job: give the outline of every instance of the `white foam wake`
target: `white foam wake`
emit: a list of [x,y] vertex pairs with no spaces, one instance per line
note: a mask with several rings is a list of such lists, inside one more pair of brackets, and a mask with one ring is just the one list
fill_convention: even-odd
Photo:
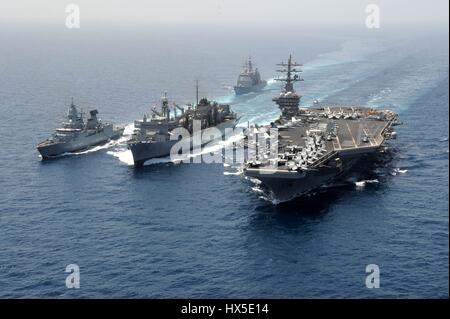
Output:
[[357,188],[363,188],[368,184],[372,184],[380,182],[377,180],[379,179],[375,179],[373,180],[368,180],[356,181],[355,184]]
[[118,140],[117,139],[117,144],[111,146],[115,146],[115,148],[111,150],[107,151],[106,155],[107,154],[117,158],[122,162],[130,166],[134,164],[134,163],[131,151],[127,149],[126,143],[130,138],[134,130],[134,123],[130,123],[125,125],[124,130],[122,137]]
[[273,78],[271,78],[267,80],[267,85],[271,86],[272,85],[276,84],[278,82]]
[[232,172],[224,171],[223,174],[226,175],[233,175],[237,176],[242,174],[244,172],[240,171]]
[[391,173],[392,176],[395,176],[399,174],[405,174],[409,171],[405,169],[406,170],[403,170],[399,168],[394,168],[392,172]]
[[107,154],[117,158],[122,162],[130,166],[134,165],[133,157],[131,151],[127,149],[123,149],[121,150],[116,150],[108,151]]
[[205,154],[216,153],[233,145],[233,143],[241,141],[244,137],[244,135],[242,134],[234,134],[226,139],[226,140],[219,139],[211,142],[206,145],[207,146],[202,147],[200,151],[195,150],[189,157],[194,158]]

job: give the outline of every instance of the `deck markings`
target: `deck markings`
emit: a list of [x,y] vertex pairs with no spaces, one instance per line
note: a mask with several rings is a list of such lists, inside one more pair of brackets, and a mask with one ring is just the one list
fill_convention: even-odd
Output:
[[[336,140],[338,144],[338,148],[337,149],[341,150],[342,149],[338,134],[336,136]],[[333,144],[334,146],[334,141]]]
[[349,132],[351,138],[356,149],[357,147],[358,149],[358,146],[351,131],[349,124],[346,122],[346,125]]

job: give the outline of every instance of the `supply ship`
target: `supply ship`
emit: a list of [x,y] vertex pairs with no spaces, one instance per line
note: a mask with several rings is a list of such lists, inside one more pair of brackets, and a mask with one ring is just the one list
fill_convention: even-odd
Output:
[[[230,109],[230,105],[226,104],[221,104],[204,98],[198,99],[198,85],[197,83],[196,97],[197,101],[195,105],[188,105],[185,107],[181,107],[176,104],[170,105],[167,94],[163,96],[160,111],[153,107],[151,116],[144,115],[142,120],[134,121],[135,129],[131,138],[127,143],[128,147],[132,152],[134,164],[137,167],[141,166],[149,159],[169,156],[172,148],[179,140],[171,138],[174,129],[179,128],[185,128],[189,133],[191,138],[199,138],[201,141],[201,136],[208,136],[215,132],[220,131],[222,136],[225,134],[225,129],[235,127],[239,120],[238,115]],[[194,133],[194,121],[200,124],[199,131]]]

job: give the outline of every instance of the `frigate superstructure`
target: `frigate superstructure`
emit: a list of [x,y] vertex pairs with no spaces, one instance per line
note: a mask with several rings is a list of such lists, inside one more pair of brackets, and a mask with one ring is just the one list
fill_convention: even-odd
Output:
[[258,91],[265,87],[267,83],[264,79],[262,81],[258,68],[255,68],[250,56],[242,68],[238,78],[237,83],[234,88],[236,95],[239,95]]
[[[247,136],[249,147],[256,149],[255,156],[249,159],[244,165],[244,174],[249,177],[257,179],[276,201],[287,201],[306,194],[332,183],[352,170],[358,162],[365,161],[369,162],[378,154],[384,151],[386,141],[397,137],[392,127],[399,124],[397,114],[388,110],[380,110],[368,107],[346,106],[322,106],[317,101],[313,107],[305,108],[299,108],[301,96],[295,92],[293,83],[302,80],[298,75],[301,65],[293,62],[291,55],[287,63],[281,63],[279,71],[286,75],[278,80],[285,82],[284,89],[279,96],[273,99],[278,105],[281,111],[281,116],[269,126],[251,129]],[[270,133],[270,128],[277,128],[277,150],[275,157],[271,157],[268,151],[264,155],[257,151],[261,142],[254,143],[251,135],[257,132]],[[268,150],[268,146],[263,149]]]
[[[131,138],[127,143],[128,147],[132,153],[135,167],[141,166],[149,159],[169,156],[173,146],[179,141],[172,137],[173,130],[177,128],[184,128],[190,135],[190,137],[198,137],[201,141],[203,136],[207,136],[219,130],[223,136],[226,128],[234,128],[240,119],[237,114],[231,110],[230,105],[208,100],[207,98],[198,99],[198,84],[197,82],[196,99],[197,101],[195,105],[188,105],[181,107],[173,102],[172,108],[166,94],[162,97],[161,111],[153,107],[151,116],[144,115],[142,120],[134,121],[135,130]],[[199,125],[199,131],[195,131],[195,120]]]
[[60,128],[57,128],[53,135],[46,140],[38,144],[37,148],[43,159],[54,158],[66,153],[70,153],[82,151],[94,146],[100,145],[114,139],[118,139],[122,135],[124,128],[114,126],[113,124],[104,122],[97,118],[98,111],[94,109],[89,112],[90,116],[86,122],[83,120],[83,112],[78,110],[72,99],[72,101],[67,113],[67,117]]

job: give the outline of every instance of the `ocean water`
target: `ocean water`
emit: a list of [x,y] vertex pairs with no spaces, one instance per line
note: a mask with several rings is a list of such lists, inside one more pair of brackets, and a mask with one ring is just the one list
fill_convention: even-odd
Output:
[[[396,297],[401,298],[448,298],[448,251],[449,152],[448,39],[446,32],[395,32],[328,30],[294,30],[288,33],[278,29],[213,29],[85,27],[79,30],[66,30],[59,27],[10,27],[0,29],[0,99],[2,148],[0,152],[0,297],[80,298],[101,297],[177,298],[194,297],[334,298],[339,297],[364,298]],[[271,99],[279,93],[274,64],[287,59],[289,52],[304,65],[304,79],[296,88],[303,96],[302,105],[308,106],[316,99],[329,104],[370,106],[397,111],[404,124],[398,128],[398,139],[389,146],[389,160],[358,176],[349,176],[348,182],[306,198],[275,205],[234,167],[202,164],[174,164],[168,159],[153,160],[141,170],[132,168],[124,138],[81,154],[65,156],[57,160],[42,163],[35,148],[36,144],[50,135],[60,122],[72,97],[83,109],[98,108],[101,118],[127,126],[128,134],[132,129],[131,123],[158,102],[164,91],[179,104],[195,101],[194,82],[199,78],[201,94],[230,104],[242,117],[241,123],[268,123],[280,114]],[[247,55],[251,55],[269,84],[261,93],[234,97],[231,88]],[[66,289],[65,266],[77,263],[81,271],[81,289]],[[381,273],[379,290],[365,288],[367,264],[378,264]]]

